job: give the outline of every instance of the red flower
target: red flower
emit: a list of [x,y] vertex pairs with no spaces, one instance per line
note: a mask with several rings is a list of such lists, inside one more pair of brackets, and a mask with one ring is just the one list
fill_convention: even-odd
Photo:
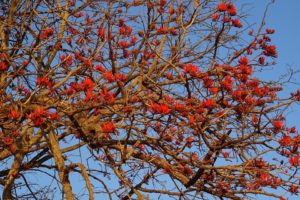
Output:
[[256,167],[261,168],[267,166],[267,162],[265,161],[261,158],[257,160],[254,160],[253,165]]
[[43,40],[47,39],[53,35],[54,33],[54,28],[47,28],[49,29],[45,29],[44,32],[43,30],[40,36],[40,39]]
[[71,55],[61,55],[60,59],[61,59],[62,62],[66,62],[66,64],[70,66],[71,64],[72,66],[73,60],[73,59]]
[[102,73],[106,72],[106,69],[101,65],[97,65],[95,68],[95,70],[102,72]]
[[167,1],[165,0],[160,0],[159,3],[160,6],[165,6],[167,3]]
[[299,187],[295,185],[291,185],[289,189],[289,191],[293,194],[297,194],[298,192]]
[[4,144],[9,146],[10,145],[13,143],[13,139],[9,137],[6,137],[2,139],[2,141]]
[[275,130],[277,131],[281,130],[284,126],[282,121],[278,120],[274,120],[276,121],[273,121],[273,125]]
[[187,74],[187,73],[193,76],[196,76],[199,72],[198,67],[192,64],[188,64],[184,66],[184,73]]
[[143,144],[139,144],[137,147],[140,151],[144,151],[144,149],[145,149]]
[[119,28],[119,34],[121,35],[125,35],[129,36],[132,32],[132,28],[129,26],[124,25],[124,26]]
[[218,92],[218,88],[216,87],[213,87],[209,88],[209,91],[214,94],[216,94]]
[[9,114],[10,117],[15,120],[19,118],[21,116],[20,113],[19,114],[17,110],[11,110]]
[[162,105],[158,105],[156,108],[157,112],[160,113],[164,114],[168,114],[172,111],[171,110],[166,104],[160,104]]
[[87,78],[85,78],[81,83],[83,86],[85,90],[92,90],[94,87],[94,83],[91,79]]
[[299,101],[300,101],[300,90],[298,90],[296,94],[296,100]]
[[119,22],[119,26],[121,27],[125,25],[125,23],[124,19],[120,19]]
[[178,102],[177,101],[174,105],[175,110],[181,112],[184,108],[184,104]]
[[117,74],[116,74],[115,78],[117,79],[115,80],[121,81],[125,81],[126,79],[126,75],[119,73]]
[[227,5],[225,3],[221,3],[217,5],[217,10],[220,12],[225,12],[227,9]]
[[300,156],[293,156],[295,157],[291,157],[289,160],[289,163],[293,166],[298,167],[296,166],[300,166]]
[[248,35],[252,36],[254,31],[252,28],[248,33]]
[[193,174],[193,170],[189,167],[188,166],[184,166],[183,170],[183,174],[188,175],[189,175]]
[[150,103],[150,109],[149,107],[150,112],[158,113],[161,114],[166,115],[170,113],[171,111],[171,110],[167,105],[163,103],[164,104],[158,104],[152,101]]
[[170,29],[170,33],[174,36],[177,36],[178,34],[177,30],[175,28],[171,28],[173,29]]
[[265,182],[269,180],[270,176],[270,174],[263,172],[261,173],[260,173],[259,177],[262,181],[266,181]]
[[260,83],[258,79],[256,78],[254,78],[252,79],[246,83],[247,86],[252,88],[257,87],[258,87]]
[[222,88],[228,91],[231,91],[232,89],[233,82],[230,76],[226,76],[224,80],[222,81],[221,86]]
[[231,17],[224,16],[222,20],[223,23],[229,23],[231,19]]
[[265,63],[265,58],[264,57],[260,57],[258,61],[259,61],[259,64],[264,65]]
[[168,28],[164,27],[160,27],[156,29],[158,35],[159,34],[167,34],[169,32]]
[[104,79],[108,81],[110,83],[116,80],[115,79],[115,78],[112,72],[111,71],[103,73],[103,75]]
[[114,132],[116,128],[115,127],[114,123],[112,122],[103,122],[105,123],[101,124],[102,131],[105,133],[110,133]]
[[105,28],[102,27],[98,29],[98,37],[102,39],[106,38],[105,37]]
[[114,94],[111,93],[107,91],[107,90],[106,86],[104,89],[103,87],[103,92],[100,92],[100,96],[101,96],[103,100],[110,104],[113,103],[114,103],[115,99]]
[[251,66],[247,65],[240,65],[239,73],[240,72],[242,74],[247,74],[248,75],[252,73],[252,69]]
[[230,14],[228,15],[235,16],[237,13],[235,6],[231,3],[228,3],[227,6],[227,12]]
[[132,43],[130,44],[135,44],[137,40],[136,36],[132,36],[130,42]]
[[81,12],[77,13],[76,14],[75,12],[74,17],[79,18],[83,16],[83,13]]
[[264,51],[265,49],[264,53],[263,51],[264,55],[268,56],[277,57],[277,53],[276,46],[275,45],[272,45],[264,47]]
[[224,158],[228,158],[230,154],[230,152],[222,152],[222,154]]
[[213,80],[211,79],[210,78],[208,75],[204,75],[206,76],[203,78],[203,82],[205,83],[203,83],[205,88],[209,88],[212,87],[213,83]]
[[130,44],[123,40],[119,42],[119,46],[124,49],[129,47],[130,45]]
[[242,65],[248,65],[249,61],[249,59],[245,56],[246,57],[242,57],[239,59],[239,63]]
[[45,76],[41,77],[37,77],[36,82],[37,85],[47,86],[49,89],[51,87],[51,83],[49,79]]
[[215,100],[211,99],[209,99],[205,100],[203,103],[202,101],[202,106],[209,109],[213,109],[214,108],[216,103]]
[[214,22],[218,20],[219,18],[220,17],[218,13],[214,13],[212,16],[212,21],[214,21]]
[[193,142],[194,140],[194,138],[190,136],[186,138],[186,142],[189,143]]
[[223,181],[219,181],[217,184],[217,190],[222,193],[226,193],[230,191],[230,186],[229,182]]
[[278,141],[281,146],[288,146],[292,145],[293,142],[290,136],[283,135],[283,138],[282,139]]
[[275,30],[273,29],[267,28],[266,31],[267,34],[271,34],[275,33]]
[[8,69],[8,67],[4,61],[1,61],[0,64],[0,70],[4,71]]
[[232,22],[233,26],[238,27],[236,28],[241,28],[242,26],[242,24],[239,19],[233,19]]

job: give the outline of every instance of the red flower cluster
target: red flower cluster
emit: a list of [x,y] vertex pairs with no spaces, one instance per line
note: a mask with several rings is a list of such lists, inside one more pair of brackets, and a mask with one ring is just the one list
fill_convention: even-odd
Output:
[[212,109],[215,108],[216,104],[216,103],[214,99],[208,99],[204,101],[203,100],[202,105],[203,107],[208,109]]
[[295,157],[291,157],[289,160],[289,162],[292,166],[296,167],[300,166],[300,156],[293,156]]
[[184,73],[186,74],[190,74],[192,76],[197,76],[199,73],[198,67],[192,64],[188,64],[184,66]]
[[291,137],[289,136],[283,135],[283,138],[282,139],[278,141],[281,146],[291,146],[293,142]]
[[119,42],[119,46],[123,49],[130,47],[130,43],[128,43],[124,40],[123,40]]
[[101,128],[104,133],[113,133],[115,130],[116,129],[114,123],[112,122],[103,122],[105,123],[101,124]]
[[265,56],[277,57],[277,53],[276,46],[274,45],[269,45],[271,46],[266,46],[262,49],[264,49],[264,52],[263,52]]
[[3,71],[7,70],[8,68],[8,67],[4,61],[1,61],[0,64],[0,70]]
[[46,119],[49,115],[50,114],[46,111],[45,111],[43,107],[39,107],[34,110],[34,111],[27,115],[27,118],[32,120],[35,126],[40,126]]
[[43,77],[37,77],[36,82],[37,85],[47,86],[49,89],[52,87],[52,83],[50,81],[46,76],[41,76]]
[[237,19],[233,19],[232,22],[233,26],[238,27],[236,28],[241,28],[242,26],[242,24],[239,19],[235,18]]
[[273,122],[273,126],[275,131],[279,131],[283,129],[284,127],[283,121],[279,120],[274,120]]
[[98,29],[98,36],[100,39],[104,39],[105,37],[105,28],[102,27]]
[[[231,16],[235,16],[237,13],[237,11],[233,3],[225,3],[223,2],[217,5],[217,11],[220,12],[226,12],[227,14],[226,16],[224,13],[223,19],[223,23],[227,23],[231,21],[232,21],[233,25],[240,28],[242,25],[238,19],[231,20]],[[219,13],[214,13],[212,16],[212,21],[217,21],[219,18]]]
[[156,29],[157,34],[167,34],[169,31],[167,27],[160,27]]
[[156,103],[152,101],[150,102],[150,106],[149,108],[150,112],[157,113],[165,115],[169,114],[171,111],[171,109],[167,106],[169,105],[163,104],[165,103],[159,104]]
[[104,73],[103,74],[103,78],[109,82],[110,83],[115,81],[115,78],[112,72],[113,71],[109,71]]
[[230,76],[226,76],[223,80],[221,84],[221,88],[227,90],[228,91],[232,91],[232,88],[233,82]]
[[296,100],[299,101],[300,101],[300,90],[298,90],[296,94]]
[[267,34],[274,34],[275,32],[275,30],[273,29],[267,28],[266,31]]
[[230,16],[235,16],[237,13],[237,11],[234,5],[232,4],[234,3],[228,3],[227,6],[227,11]]
[[13,144],[14,141],[13,140],[11,137],[4,137],[2,140],[3,144],[8,146],[12,144]]
[[121,35],[130,36],[132,32],[132,28],[129,26],[125,25],[119,28],[119,34]]
[[217,5],[217,10],[220,12],[225,12],[227,9],[227,5],[225,3],[221,3]]
[[13,120],[17,120],[21,115],[17,110],[12,109],[9,114],[9,115]]
[[94,82],[90,79],[89,78],[85,78],[81,83],[82,87],[83,85],[83,90],[90,91],[88,90],[93,90],[94,86]]
[[214,13],[212,16],[212,21],[214,21],[214,22],[218,20],[220,16],[218,13]]
[[265,63],[265,58],[263,57],[259,57],[259,61],[258,59],[259,64],[264,65]]
[[100,71],[102,73],[106,72],[106,69],[101,65],[97,65],[96,67],[95,65],[95,70],[98,71]]
[[244,65],[248,65],[249,64],[249,60],[246,56],[244,57],[239,58],[239,64]]
[[100,92],[100,97],[101,95],[102,100],[109,104],[110,104],[114,103],[115,99],[114,94],[113,94],[109,92],[108,91],[106,87],[104,87],[102,92]]
[[54,28],[49,28],[44,30],[43,30],[40,36],[41,41],[42,40],[45,40],[52,36],[54,33]]
[[68,66],[72,65],[73,61],[73,57],[70,55],[61,55],[60,59],[61,59],[62,62],[67,64]]

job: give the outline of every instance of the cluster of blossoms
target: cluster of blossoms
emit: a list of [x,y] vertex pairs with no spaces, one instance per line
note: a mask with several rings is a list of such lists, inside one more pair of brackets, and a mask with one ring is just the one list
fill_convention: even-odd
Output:
[[229,23],[231,22],[234,27],[241,28],[242,26],[242,25],[241,21],[237,18],[232,18],[232,17],[237,15],[237,12],[235,6],[231,3],[221,3],[217,5],[217,12],[212,15],[212,21],[217,22],[221,16],[223,17],[222,20],[223,23]]
[[54,33],[54,28],[48,28],[44,30],[43,30],[40,35],[40,39],[43,40],[45,40],[52,36]]

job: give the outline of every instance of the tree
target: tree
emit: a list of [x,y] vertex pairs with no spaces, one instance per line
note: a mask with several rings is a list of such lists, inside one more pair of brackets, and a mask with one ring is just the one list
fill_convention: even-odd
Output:
[[276,46],[271,42],[271,36],[276,30],[264,27],[264,20],[256,31],[247,26],[245,13],[240,13],[232,2],[227,1],[149,0],[145,1],[69,0],[7,0],[2,2],[0,30],[1,49],[0,54],[0,107],[0,157],[1,163],[0,180],[3,190],[3,199],[100,199],[155,199],[159,198],[190,199],[245,199],[260,195],[282,199],[289,193],[298,194],[300,157],[298,148],[300,137],[295,127],[287,127],[284,116],[285,108],[300,100],[300,89],[287,97],[281,98],[277,93],[283,89],[280,83],[263,81],[256,75],[267,66],[272,65],[277,56]]

